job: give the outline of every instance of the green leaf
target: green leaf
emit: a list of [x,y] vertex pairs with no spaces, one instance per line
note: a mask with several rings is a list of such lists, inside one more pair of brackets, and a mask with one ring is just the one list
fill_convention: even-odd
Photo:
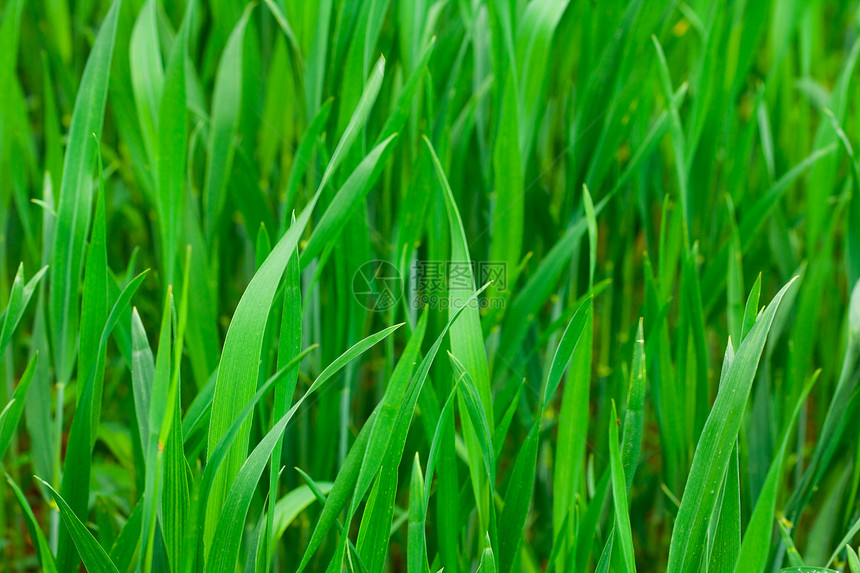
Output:
[[717,502],[717,494],[726,472],[733,445],[738,435],[744,410],[768,333],[781,300],[794,281],[793,280],[780,290],[755,324],[746,339],[741,343],[721,386],[698,443],[672,535],[670,547],[668,571],[672,573],[681,572],[692,572],[698,568],[702,554],[708,522]]
[[[363,447],[364,455],[345,523],[351,523],[353,516],[370,485],[371,480],[376,476],[376,485],[366,506],[359,533],[357,549],[370,571],[378,571],[384,565],[392,514],[397,480],[396,469],[400,462],[417,400],[416,385],[407,385],[418,357],[426,328],[427,314],[424,312],[396,366],[382,400],[376,409],[371,431],[367,445]],[[337,567],[337,561],[345,555],[347,537],[342,535],[332,563]]]
[[[552,293],[561,274],[570,261],[575,249],[588,229],[587,218],[583,215],[577,218],[545,256],[535,271],[513,299],[505,317],[505,328],[500,339],[498,353],[504,356],[510,355],[520,344],[526,333],[527,328],[542,305]],[[595,216],[600,214],[614,195],[614,191],[605,197],[594,207]]]
[[390,449],[394,449],[398,436],[394,435],[397,425],[399,410],[404,407],[404,403],[408,404],[406,396],[411,376],[419,355],[427,324],[427,314],[425,311],[420,319],[391,376],[378,408],[361,465],[348,515],[352,516],[370,486],[371,482],[383,466],[383,461]]
[[684,237],[688,237],[691,215],[691,211],[688,187],[689,182],[686,164],[686,145],[684,133],[681,126],[680,116],[675,101],[668,64],[661,45],[656,36],[652,35],[652,41],[656,51],[659,65],[660,78],[664,97],[668,105],[670,122],[669,127],[673,146],[676,176],[679,188],[684,226]]
[[425,527],[426,519],[425,484],[421,469],[419,456],[416,452],[413,462],[410,486],[409,503],[409,514],[407,548],[407,570],[424,573],[428,571]]
[[118,570],[104,550],[79,519],[75,513],[59,493],[55,491],[48,482],[37,478],[49,489],[59,508],[63,522],[71,535],[87,570],[96,573],[118,573]]
[[626,483],[626,491],[629,492],[639,460],[643,437],[646,385],[645,342],[644,338],[643,319],[640,317],[634,344],[634,352],[630,372],[626,406],[624,416],[621,452],[622,462]]
[[185,330],[187,322],[190,279],[190,265],[186,263],[183,280],[176,336],[172,346],[173,354],[173,361],[170,384],[165,402],[167,406],[159,435],[159,443],[164,445],[163,461],[164,461],[161,515],[165,547],[168,558],[174,570],[178,570],[183,560],[183,553],[189,550],[186,547],[185,530],[190,508],[190,496],[187,471],[188,463],[185,457],[181,418],[181,406],[180,375],[183,352]]
[[[285,271],[284,296],[279,338],[277,363],[279,370],[301,354],[302,320],[302,308],[299,257],[297,248],[291,256]],[[292,401],[298,378],[298,369],[294,369],[276,386],[272,414],[271,426],[288,410],[289,405]],[[283,437],[275,446],[270,464],[269,492],[272,497],[276,498],[278,494],[278,484],[283,444]],[[272,561],[272,549],[275,543],[273,536],[273,528],[276,523],[276,504],[270,502],[267,522],[266,541],[266,564],[267,570]]]
[[[586,308],[581,336],[571,350],[569,376],[566,382],[558,415],[558,430],[553,469],[555,487],[553,502],[553,536],[560,536],[567,543],[576,538],[572,536],[576,498],[580,493],[583,482],[583,471],[585,459],[589,417],[585,414],[588,410],[592,372],[593,323],[594,325],[593,298],[588,296],[583,303]],[[569,514],[568,532],[562,532],[561,527]]]
[[155,544],[156,536],[163,463],[163,443],[159,439],[160,430],[167,416],[170,382],[172,366],[171,361],[171,337],[172,333],[174,304],[172,287],[168,287],[167,295],[163,308],[150,400],[148,427],[143,453],[146,464],[145,470],[143,500],[144,507],[141,534],[141,549],[138,555],[138,568],[142,570],[151,569],[156,551],[160,548],[162,539],[158,537],[159,545]]
[[405,124],[413,107],[413,101],[425,75],[428,63],[433,53],[436,42],[434,37],[424,48],[420,60],[410,73],[391,108],[388,116],[376,140],[377,144],[393,135],[402,131]]
[[336,242],[347,223],[350,215],[356,211],[356,205],[366,197],[384,165],[390,150],[390,145],[396,137],[396,133],[381,142],[363,159],[339,190],[314,229],[302,254],[302,266],[306,267],[309,262],[319,255],[325,246]]
[[144,505],[141,499],[135,506],[129,515],[119,534],[115,540],[109,554],[111,559],[120,571],[128,571],[131,567],[134,554],[138,549],[140,543],[142,522]]
[[716,573],[732,573],[736,564],[741,544],[741,515],[740,480],[738,446],[734,446],[730,460],[730,464],[722,488],[718,505],[712,517],[711,534],[709,540],[709,571]]
[[487,535],[484,545],[486,546],[482,553],[476,573],[496,573],[496,564],[493,551],[490,542],[489,535]]
[[25,520],[30,536],[31,540],[33,540],[42,570],[48,573],[56,573],[57,569],[55,564],[54,557],[48,543],[41,530],[38,522],[24,494],[8,473],[4,472],[7,482],[12,489]]
[[[298,569],[299,573],[304,570],[313,555],[319,548],[328,533],[335,523],[338,515],[346,504],[357,482],[360,469],[365,453],[371,431],[375,424],[376,410],[359,433],[336,478],[331,493],[327,499],[321,515],[315,527]],[[466,306],[462,306],[448,322],[421,362],[411,381],[407,405],[402,410],[411,414],[428,374],[431,366],[451,326]],[[466,302],[475,300],[485,286],[470,297]],[[432,479],[432,474],[428,460],[428,479]],[[430,460],[434,459],[434,448],[431,447]]]
[[846,545],[847,559],[850,567],[851,573],[860,573],[860,559],[855,551],[850,545]]
[[[108,316],[108,277],[106,224],[104,182],[100,148],[97,147],[97,159],[99,175],[99,184],[95,215],[90,241],[87,250],[81,311],[79,360],[78,365],[79,378],[86,378],[100,361],[105,360],[99,356],[99,335],[103,330]],[[101,412],[102,388],[102,377],[95,378],[96,384],[92,396],[93,402],[90,409],[93,420],[91,426],[95,428]],[[90,436],[95,442],[95,434]]]
[[0,460],[2,458],[11,443],[14,433],[23,411],[28,391],[33,378],[38,357],[38,352],[34,354],[17,385],[7,406],[4,408],[2,420],[0,420]]
[[[430,151],[437,177],[442,186],[451,239],[448,294],[448,309],[449,319],[462,310],[462,315],[451,327],[451,349],[460,359],[474,384],[489,427],[490,442],[495,426],[489,375],[489,369],[481,326],[479,311],[477,305],[467,306],[465,302],[475,291],[473,268],[463,223],[450,186],[440,161],[429,139],[425,135],[424,140]],[[481,474],[476,464],[470,464],[472,483],[483,530],[490,529],[491,484]],[[461,422],[464,427],[463,432],[470,458],[478,460],[481,456],[481,447],[477,432],[469,417],[464,417]],[[461,410],[465,410],[465,404],[461,401]],[[460,273],[460,278],[455,278],[455,273]]]
[[576,348],[581,340],[592,311],[591,296],[589,295],[587,300],[579,305],[570,321],[565,329],[552,360],[549,373],[545,382],[541,401],[543,410],[551,400],[568,366]]
[[[384,567],[388,558],[388,546],[392,523],[395,497],[398,481],[396,467],[383,465],[380,469],[366,504],[359,530],[356,546],[358,552],[369,573],[382,573]],[[342,534],[342,539],[346,538],[346,534]]]
[[857,387],[856,366],[860,360],[860,280],[853,287],[849,304],[849,341],[843,359],[841,372],[828,407],[812,457],[799,485],[792,494],[787,506],[793,511],[799,511],[803,509],[815,489],[825,477],[841,437],[845,430],[850,417],[850,409]]
[[156,156],[159,226],[162,249],[162,264],[165,270],[165,285],[172,284],[175,268],[185,201],[187,126],[186,67],[188,39],[195,2],[190,1],[169,60],[164,79],[164,86],[157,109],[157,152]]
[[299,53],[299,47],[294,33],[285,15],[277,4],[275,4],[274,0],[264,0],[264,2],[271,12],[279,26],[282,30],[297,54]]
[[321,108],[307,128],[295,153],[293,165],[290,170],[283,207],[281,212],[280,235],[285,232],[287,224],[290,220],[290,211],[293,207],[298,190],[309,166],[311,166],[313,152],[318,143],[321,134],[327,123],[333,100],[329,99]]
[[[357,106],[353,116],[331,158],[316,193],[297,220],[280,240],[252,279],[239,302],[225,340],[218,372],[208,436],[209,459],[213,449],[235,419],[238,412],[246,405],[256,386],[266,322],[282,275],[325,185],[354,141],[357,134],[366,120],[380,87],[385,61],[380,59]],[[208,501],[207,514],[214,515],[220,511],[227,487],[236,475],[245,459],[250,429],[250,419],[242,427],[225,466],[216,475]],[[205,545],[208,550],[216,525],[214,518],[205,521]]]
[[524,538],[524,528],[526,521],[534,487],[535,473],[539,442],[539,421],[533,424],[516,458],[510,477],[504,500],[504,504],[499,519],[499,556],[500,572],[505,573],[518,570],[520,551]]
[[252,3],[247,5],[240,19],[231,33],[219,63],[212,100],[211,124],[207,146],[208,158],[204,188],[205,222],[206,235],[209,245],[212,245],[224,207],[236,148],[234,140],[238,132],[243,99],[242,86],[245,33],[250,15],[256,5]]
[[155,160],[157,144],[156,134],[159,117],[158,111],[165,80],[159,43],[157,17],[158,3],[153,0],[148,0],[141,8],[131,34],[129,45],[129,70],[140,131],[150,161]]
[[[799,163],[778,180],[752,205],[745,208],[743,216],[738,226],[742,254],[750,249],[757,234],[782,196],[788,191],[797,180],[821,160],[831,154],[837,149],[835,144],[813,152],[805,159]],[[702,277],[701,284],[705,285],[707,289],[703,294],[703,306],[707,309],[712,307],[720,293],[719,289],[727,278],[725,271],[728,261],[730,243],[726,243],[712,258]]]
[[[520,138],[518,122],[518,100],[514,63],[510,62],[511,68],[503,85],[504,92],[498,130],[493,150],[493,168],[496,199],[493,211],[492,238],[490,249],[490,260],[504,262],[508,273],[507,282],[512,287],[516,282],[516,271],[520,262],[523,235],[524,197],[523,163],[525,159],[520,148]],[[491,287],[490,297],[499,289]]]
[[802,405],[818,378],[819,370],[806,384],[798,401],[795,405],[790,419],[783,432],[779,447],[773,460],[744,534],[734,570],[737,573],[748,571],[752,573],[762,573],[766,567],[771,547],[771,541],[776,505],[779,493],[779,487],[782,482],[784,459],[789,446],[791,431],[800,414]]
[[[280,539],[286,530],[305,509],[316,499],[314,494],[307,485],[302,485],[292,490],[278,501],[274,510],[275,519],[273,527],[274,536],[274,540]],[[333,484],[326,482],[316,482],[321,491],[327,495],[331,490]]]
[[610,565],[612,560],[615,532],[614,526],[610,531],[610,533],[600,557],[594,573],[608,573],[610,570]]
[[[90,479],[93,448],[99,420],[92,416],[95,389],[102,386],[101,381],[104,375],[105,350],[109,338],[134,295],[149,272],[145,271],[138,275],[125,286],[112,308],[99,341],[98,361],[86,379],[80,395],[79,404],[68,434],[67,446],[63,469],[61,491],[70,508],[79,517],[85,517],[88,505]],[[70,534],[60,534],[57,552],[57,563],[59,571],[72,571],[78,566]]]
[[[307,223],[316,201],[312,200],[276,246],[252,279],[240,300],[227,333],[218,370],[208,434],[208,459],[211,460],[212,453],[218,442],[248,402],[257,386],[258,371],[266,323],[282,275],[291,255],[296,249],[299,237]],[[250,430],[250,419],[246,421],[242,426],[225,464],[216,475],[208,501],[207,514],[214,516],[220,512],[228,484],[232,482],[245,460]],[[216,524],[214,518],[205,520],[206,533],[204,538],[208,549]]]
[[108,82],[121,0],[114,0],[101,27],[85,67],[76,99],[69,132],[59,199],[50,273],[49,319],[50,318],[55,367],[58,380],[64,384],[70,380],[75,357],[79,317],[77,295],[83,264],[83,250],[92,209],[91,164],[98,144],[91,134],[101,132],[107,95]]
[[140,440],[142,451],[146,452],[149,436],[149,422],[151,395],[155,371],[155,365],[150,345],[138,311],[136,307],[132,309],[132,351],[133,361],[131,367],[133,396]]
[[609,422],[609,444],[612,488],[615,513],[615,530],[618,537],[624,568],[629,573],[635,573],[636,569],[630,520],[627,497],[627,488],[622,459],[619,446],[618,431],[619,420],[617,416],[614,400],[611,407],[611,416]]
[[398,324],[387,328],[358,342],[328,366],[317,378],[307,391],[264,437],[244,463],[238,473],[223,504],[211,546],[206,563],[206,571],[218,572],[232,569],[237,562],[244,522],[255,489],[266,463],[288,424],[297,410],[309,396],[313,395],[322,385],[356,357],[389,335],[402,325]]
[[550,55],[555,31],[568,6],[569,0],[538,0],[528,4],[517,26],[516,37],[516,54],[517,86],[520,92],[519,99],[521,103],[519,107],[520,147],[524,155],[528,156],[544,110],[540,103],[547,71],[551,66],[552,59]]
[[381,56],[374,66],[364,86],[364,90],[347,124],[323,174],[318,189],[323,190],[334,172],[351,149],[353,144],[367,121],[370,112],[375,102],[381,86],[384,75],[385,65],[385,58]]
[[[843,546],[850,549],[848,544],[860,530],[860,518],[857,518],[847,532],[840,541],[834,551],[829,558],[826,564],[829,566],[830,564],[834,563],[841,552]],[[827,519],[826,515],[829,515],[823,511],[822,512],[818,519]],[[838,504],[837,497],[834,494],[834,501]],[[816,539],[814,533],[809,539]]]
[[[496,466],[493,442],[491,429],[481,404],[477,389],[466,368],[450,351],[448,354],[451,364],[460,403],[465,404],[468,415],[474,429],[481,452],[481,457],[491,491],[494,486],[496,475]],[[473,463],[470,458],[469,463]]]
[[0,355],[4,354],[13,334],[23,315],[36,288],[47,270],[47,266],[43,268],[24,284],[23,263],[19,267],[14,279],[7,306],[0,315]]

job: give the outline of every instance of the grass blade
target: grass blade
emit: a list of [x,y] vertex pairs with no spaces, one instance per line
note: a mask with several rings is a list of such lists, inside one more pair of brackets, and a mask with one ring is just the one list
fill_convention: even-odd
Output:
[[[96,387],[101,387],[104,373],[105,349],[109,338],[131,300],[148,273],[144,271],[127,284],[114,304],[109,315],[99,342],[98,361],[90,373],[80,394],[79,406],[69,431],[61,490],[68,505],[78,518],[85,517],[87,510],[91,469],[91,459],[97,428],[91,425],[100,421],[92,417],[92,407],[96,402],[92,396]],[[57,551],[57,563],[59,571],[73,571],[78,565],[70,535],[62,535],[59,539],[59,545]]]
[[0,355],[4,354],[13,334],[23,315],[36,288],[47,270],[46,266],[37,273],[25,284],[23,278],[23,262],[19,267],[14,279],[12,288],[7,305],[0,317],[1,326],[0,331]]
[[722,384],[697,446],[692,465],[673,532],[670,548],[668,571],[672,573],[693,571],[698,568],[704,542],[707,524],[717,501],[716,492],[725,475],[734,442],[739,430],[743,412],[765,343],[767,335],[781,300],[794,281],[791,281],[776,295],[740,346]]
[[164,79],[164,86],[157,109],[158,124],[157,145],[157,177],[158,205],[162,251],[162,263],[166,272],[165,285],[172,284],[175,269],[185,196],[187,128],[186,63],[190,23],[196,2],[190,1],[169,61]]
[[624,568],[628,573],[635,573],[636,569],[634,555],[632,535],[627,500],[627,488],[621,456],[618,435],[618,426],[620,422],[617,416],[615,405],[613,401],[611,410],[612,414],[609,421],[609,442],[612,490],[615,513],[615,530],[618,537]]
[[83,269],[83,249],[92,209],[91,162],[98,144],[91,134],[100,134],[106,102],[110,67],[121,4],[121,0],[114,0],[97,37],[82,77],[70,126],[59,199],[50,275],[49,318],[50,318],[55,367],[59,381],[64,384],[70,379],[74,362],[79,319],[77,293],[80,276]]
[[12,489],[26,522],[27,527],[36,550],[42,570],[47,573],[56,573],[57,570],[53,554],[45,537],[41,530],[38,522],[24,494],[8,473],[4,472],[7,482]]
[[29,362],[9,402],[4,410],[2,421],[0,421],[0,460],[11,444],[14,433],[23,411],[28,391],[34,375],[38,356],[37,352]]
[[242,80],[245,34],[250,14],[256,4],[248,4],[241,18],[230,35],[219,64],[212,105],[212,123],[207,148],[209,156],[207,165],[204,197],[206,209],[205,226],[208,243],[212,245],[226,200],[228,184],[235,154],[234,139],[238,131],[241,114],[242,90]]
[[212,547],[218,548],[214,551],[210,550],[206,565],[206,571],[225,571],[234,567],[237,561],[243,526],[255,487],[274,448],[294,414],[307,398],[319,390],[321,386],[358,355],[385,338],[402,325],[397,324],[361,341],[349,349],[325,369],[317,378],[308,390],[263,438],[242,466],[224,502],[213,538]]
[[59,508],[64,522],[78,549],[86,569],[94,573],[120,573],[104,550],[81,522],[75,513],[59,493],[54,490],[48,482],[40,480],[51,492]]

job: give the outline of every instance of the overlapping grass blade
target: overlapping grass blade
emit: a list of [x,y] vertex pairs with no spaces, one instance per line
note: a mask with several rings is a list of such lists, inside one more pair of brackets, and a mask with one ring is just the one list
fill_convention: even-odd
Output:
[[627,497],[627,487],[618,439],[618,420],[614,401],[611,408],[611,416],[609,422],[609,442],[612,489],[615,512],[615,530],[618,538],[624,570],[630,573],[635,573],[636,569]]
[[766,479],[746,528],[734,569],[736,573],[747,570],[753,573],[759,573],[765,570],[771,546],[771,538],[779,485],[782,481],[785,457],[789,444],[792,429],[799,416],[802,404],[818,377],[817,372],[805,386],[800,398],[783,433],[779,447],[768,471]]
[[[303,511],[313,503],[315,496],[307,485],[303,485],[292,490],[278,501],[274,508],[275,520],[272,528],[275,540],[279,539],[286,530]],[[331,491],[332,484],[327,482],[315,482],[321,492],[326,495]]]
[[[279,370],[300,355],[302,332],[302,310],[299,256],[297,248],[291,256],[285,271],[284,296],[281,320],[277,362]],[[292,400],[298,378],[298,369],[290,371],[282,381],[275,387],[275,396],[273,404],[271,426],[275,424],[276,420],[286,412]],[[271,497],[277,498],[283,440],[282,438],[275,446],[270,464],[269,489]],[[266,554],[266,569],[271,565],[274,541],[273,532],[276,521],[276,504],[270,502],[265,540]]]
[[247,5],[241,18],[231,33],[219,63],[218,72],[213,94],[211,121],[207,146],[208,158],[204,196],[206,237],[211,247],[227,197],[227,188],[235,154],[235,139],[239,126],[242,97],[242,77],[245,35],[250,15],[256,4],[251,3]]
[[511,471],[507,489],[505,493],[504,504],[499,517],[499,557],[500,571],[504,573],[517,570],[522,542],[522,532],[527,518],[534,485],[535,473],[539,442],[539,422],[535,422],[531,428],[521,448]]
[[74,511],[59,493],[55,491],[47,481],[40,480],[51,492],[58,506],[65,525],[74,541],[86,569],[95,573],[119,573],[118,570],[102,547],[80,520]]
[[[479,312],[477,306],[464,307],[465,302],[475,291],[475,279],[463,223],[442,165],[429,139],[423,139],[430,150],[437,177],[442,186],[445,205],[448,216],[451,247],[448,294],[449,302],[449,319],[463,309],[461,318],[451,326],[451,349],[461,360],[476,388],[489,428],[490,442],[495,425],[489,375],[489,368],[484,344]],[[484,530],[490,530],[493,526],[490,522],[490,508],[492,487],[474,463],[469,465],[475,497],[478,501],[479,515]],[[481,459],[480,441],[477,435],[478,429],[473,426],[470,417],[461,419],[464,437],[471,459]],[[461,410],[466,410],[466,403],[460,402]],[[457,279],[455,273],[465,278]]]
[[703,551],[703,546],[708,521],[717,501],[717,492],[725,475],[733,445],[737,437],[743,413],[766,339],[780,303],[794,281],[791,281],[779,291],[752,328],[747,338],[741,343],[722,384],[697,446],[675,525],[670,546],[668,571],[673,573],[697,570]]
[[160,430],[166,417],[169,390],[172,366],[171,361],[171,346],[173,330],[174,307],[173,290],[169,287],[163,307],[152,384],[150,406],[148,413],[148,430],[143,451],[146,466],[143,499],[143,513],[141,533],[141,547],[138,557],[138,569],[147,570],[152,568],[156,552],[161,546],[161,538],[156,542],[156,534],[158,527],[158,514],[163,468],[163,442],[159,441]]
[[327,124],[332,105],[331,99],[324,104],[308,126],[295,153],[293,165],[291,168],[286,188],[285,197],[281,214],[280,227],[280,236],[285,232],[289,218],[290,211],[293,207],[299,187],[312,161],[313,151],[317,145],[320,135]]
[[378,144],[360,163],[342,186],[314,229],[302,254],[303,267],[320,254],[325,246],[335,242],[349,220],[349,215],[356,210],[356,204],[362,201],[366,196],[385,163],[392,143],[396,137],[395,133]]
[[[183,553],[190,550],[186,547],[185,529],[190,509],[190,496],[187,471],[188,463],[185,457],[181,418],[181,390],[180,377],[189,302],[190,280],[189,281],[190,265],[186,262],[176,328],[176,334],[171,348],[173,352],[170,384],[165,399],[166,408],[158,437],[158,443],[163,445],[164,464],[161,517],[164,533],[166,554],[174,569],[178,569],[184,560]],[[160,399],[159,395],[154,395],[154,399]],[[186,252],[190,257],[190,249]]]
[[47,266],[43,268],[32,277],[28,282],[24,283],[23,262],[19,267],[14,279],[7,306],[0,315],[0,322],[2,326],[0,330],[0,356],[4,353],[23,315],[36,288],[47,270]]
[[131,368],[132,374],[132,386],[138,430],[142,451],[146,451],[149,435],[149,416],[152,387],[155,370],[155,365],[150,345],[137,308],[132,309],[132,344],[133,360]]
[[414,367],[417,361],[427,325],[427,316],[426,311],[420,319],[409,340],[392,375],[378,408],[359,472],[348,515],[353,515],[370,486],[371,482],[378,474],[389,449],[394,447],[395,436],[393,434],[397,424],[399,411],[403,406]]
[[141,8],[133,28],[129,43],[130,50],[129,57],[131,82],[141,135],[150,161],[156,160],[158,143],[159,104],[162,100],[165,77],[159,44],[157,15],[158,3],[154,0],[148,0]]
[[[69,432],[61,487],[61,491],[70,508],[78,517],[85,517],[88,502],[91,467],[91,456],[99,419],[93,417],[92,410],[96,402],[93,396],[96,387],[100,387],[104,374],[105,348],[109,338],[134,295],[149,272],[145,271],[138,275],[125,286],[112,308],[99,341],[98,359],[85,382],[78,401],[78,407]],[[57,553],[57,563],[59,571],[73,571],[77,566],[77,560],[71,537],[67,535],[60,535]]]
[[[509,273],[507,279],[511,285],[516,283],[516,271],[519,267],[522,246],[524,205],[524,179],[522,171],[524,156],[521,150],[518,117],[520,105],[514,73],[514,62],[511,62],[511,68],[503,89],[501,119],[493,151],[493,164],[496,198],[493,220],[493,238],[490,249],[490,260],[504,262]],[[496,289],[491,288],[490,297]]]
[[186,65],[188,40],[195,2],[190,0],[164,75],[164,86],[157,104],[157,152],[156,156],[159,226],[166,285],[173,283],[181,224],[185,202],[187,127]]
[[645,342],[644,338],[643,319],[640,318],[634,343],[634,352],[631,365],[626,407],[624,414],[621,453],[623,469],[625,477],[627,491],[629,492],[639,461],[643,438],[645,411],[646,383]]
[[0,423],[0,460],[11,444],[14,433],[24,408],[27,394],[35,372],[38,358],[38,352],[30,360],[15,389],[10,400],[4,409]]
[[92,134],[100,134],[105,109],[110,68],[121,0],[114,0],[100,30],[87,62],[76,99],[69,132],[58,205],[50,275],[49,315],[55,367],[59,381],[64,384],[69,381],[74,363],[79,319],[77,295],[80,276],[83,269],[83,252],[92,206],[91,167],[97,144]]
[[206,571],[224,571],[234,566],[237,560],[244,520],[256,485],[274,448],[294,414],[307,398],[319,390],[321,386],[357,356],[388,336],[402,325],[398,324],[387,328],[361,341],[349,349],[325,369],[316,379],[307,391],[263,438],[242,466],[226,498],[218,520],[218,526],[214,533],[211,547],[218,548],[210,551],[206,563]]
[[[335,480],[331,493],[328,497],[322,514],[316,525],[299,567],[299,571],[304,570],[334,524],[338,515],[348,501],[357,481],[362,462],[364,457],[371,431],[374,426],[377,414],[376,410],[367,421],[357,437]],[[410,382],[409,403],[414,407],[432,364],[451,326],[463,310],[463,305],[448,322],[430,349],[425,355]],[[467,302],[475,300],[485,286],[470,297]],[[428,461],[428,479],[432,478],[430,462]],[[413,412],[408,408],[403,408],[410,418]],[[431,447],[431,460],[436,458]]]
[[[99,355],[100,350],[99,337],[107,321],[108,309],[108,270],[106,246],[107,242],[104,188],[104,182],[100,150],[97,146],[99,173],[99,183],[95,214],[86,257],[81,310],[79,355],[78,368],[80,378],[88,377],[95,366],[102,359]],[[102,380],[100,376],[95,378],[96,384],[92,396],[93,402],[90,408],[93,419],[91,427],[96,428],[101,409],[102,391]],[[95,443],[95,434],[90,437]],[[79,403],[81,397],[79,392],[77,398]]]
[[420,464],[420,458],[416,452],[412,466],[409,501],[409,513],[407,551],[407,570],[424,573],[428,572],[425,526],[426,520],[425,483]]
[[[276,246],[249,284],[237,308],[226,338],[217,377],[208,434],[208,456],[210,460],[215,447],[235,419],[238,413],[248,402],[256,386],[259,361],[268,314],[273,301],[284,269],[312,212],[315,201],[312,201]],[[250,428],[250,421],[245,422],[225,464],[219,471],[215,479],[206,515],[217,515],[220,511],[227,487],[232,481],[245,459]],[[206,546],[208,549],[215,527],[214,518],[206,521]]]
[[857,362],[860,357],[860,282],[858,282],[852,291],[848,314],[849,331],[848,336],[848,343],[843,360],[841,373],[827,411],[820,433],[821,441],[817,442],[811,461],[800,483],[788,503],[789,511],[799,513],[808,501],[813,489],[819,484],[826,474],[837,444],[848,423],[847,413],[855,395],[857,382],[855,373]]
[[38,558],[43,571],[47,573],[56,573],[57,570],[53,554],[28,501],[24,494],[8,473],[4,472],[6,477],[7,482],[12,489],[26,523],[27,528],[33,541]]
[[[253,393],[258,373],[257,359],[249,361],[249,357],[260,357],[267,318],[282,275],[290,256],[295,249],[323,188],[354,141],[368,114],[378,92],[382,77],[384,61],[380,59],[352,118],[336,148],[319,185],[318,191],[254,276],[240,300],[226,337],[217,379],[208,436],[209,457],[213,448]],[[220,509],[227,485],[238,472],[245,459],[250,428],[249,421],[243,427],[224,468],[220,470],[213,484],[213,491],[209,499],[208,514],[216,514]],[[207,520],[205,538],[208,549],[215,527],[214,520]],[[363,168],[372,172],[377,165],[368,163]]]

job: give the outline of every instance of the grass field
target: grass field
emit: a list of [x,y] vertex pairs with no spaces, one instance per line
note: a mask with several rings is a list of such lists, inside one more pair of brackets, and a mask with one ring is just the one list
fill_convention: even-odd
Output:
[[163,0],[0,0],[0,460],[6,478],[0,489],[0,569],[16,572],[148,572],[324,571],[436,573],[601,572],[734,573],[860,571],[860,179],[860,69],[860,2],[853,0]]

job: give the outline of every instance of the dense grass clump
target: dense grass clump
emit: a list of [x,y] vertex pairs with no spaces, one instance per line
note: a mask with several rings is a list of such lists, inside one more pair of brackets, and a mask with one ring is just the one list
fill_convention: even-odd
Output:
[[0,460],[6,479],[0,498],[1,564],[8,571],[218,573],[244,571],[670,573],[860,572],[860,212],[860,87],[860,3],[855,0],[314,0],[1,0],[0,15]]

